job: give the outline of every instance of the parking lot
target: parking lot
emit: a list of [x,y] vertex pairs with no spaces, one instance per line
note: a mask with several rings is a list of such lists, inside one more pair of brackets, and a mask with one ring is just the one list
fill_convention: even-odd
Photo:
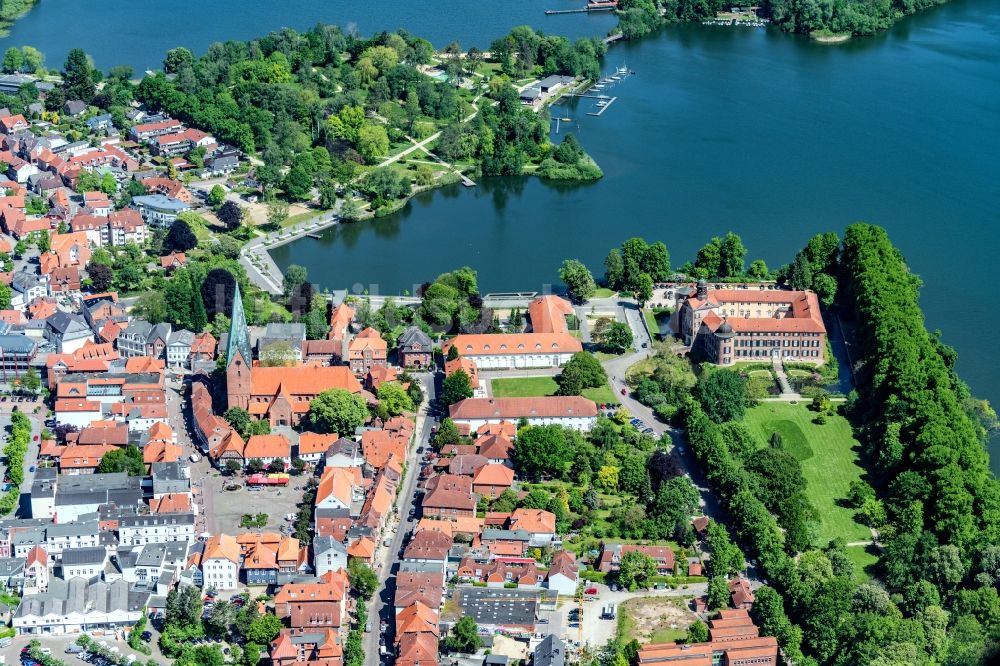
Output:
[[[39,640],[42,646],[50,649],[54,658],[62,660],[68,664],[79,664],[83,666],[84,662],[76,659],[76,655],[64,653],[67,646],[74,644],[80,634],[68,634],[64,635],[55,635],[33,636],[27,635],[14,637],[11,645],[0,649],[0,655],[8,666],[13,666],[20,663],[20,652],[33,638]],[[170,662],[161,655],[155,645],[151,645],[153,656],[146,656],[131,649],[124,640],[116,640],[113,636],[93,636],[94,640],[106,640],[109,646],[117,647],[122,655],[134,654],[136,658],[136,664],[147,664],[150,659],[159,664],[166,664]]]

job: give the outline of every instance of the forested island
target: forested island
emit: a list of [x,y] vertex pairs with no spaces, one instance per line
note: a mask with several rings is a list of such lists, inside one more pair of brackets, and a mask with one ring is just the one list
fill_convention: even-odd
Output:
[[[758,13],[769,17],[781,30],[821,37],[835,35],[871,35],[888,28],[901,19],[932,6],[943,4],[948,0],[766,0],[759,5]],[[734,3],[719,0],[619,0],[619,29],[627,39],[644,36],[665,22],[698,22],[715,17],[717,13],[729,9]]]

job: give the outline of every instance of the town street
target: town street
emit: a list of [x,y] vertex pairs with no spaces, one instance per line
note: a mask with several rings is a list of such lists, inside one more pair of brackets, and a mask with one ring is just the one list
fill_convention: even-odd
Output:
[[[415,492],[420,472],[418,448],[428,446],[431,430],[437,419],[429,413],[430,404],[436,399],[435,379],[437,375],[430,373],[414,374],[420,382],[425,394],[425,400],[418,413],[414,439],[407,453],[403,487],[396,499],[396,517],[398,528],[388,549],[379,542],[375,556],[379,586],[369,607],[368,615],[372,630],[363,635],[363,644],[366,665],[379,664],[379,637],[384,635],[386,645],[391,646],[394,627],[394,615],[393,600],[395,593],[394,578],[400,557],[400,552],[410,529],[415,524],[408,520],[409,511],[414,507]],[[386,621],[388,626],[385,632],[379,630],[380,619]]]

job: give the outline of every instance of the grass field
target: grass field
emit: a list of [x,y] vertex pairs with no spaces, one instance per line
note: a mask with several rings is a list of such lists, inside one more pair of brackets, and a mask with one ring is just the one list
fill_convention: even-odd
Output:
[[746,423],[762,442],[767,442],[775,431],[781,434],[785,449],[800,461],[807,484],[807,494],[821,516],[820,536],[825,541],[839,537],[845,538],[847,542],[865,541],[871,539],[870,529],[854,520],[854,510],[840,505],[846,496],[850,483],[860,478],[863,471],[858,464],[857,444],[848,421],[839,415],[828,417],[824,426],[811,423],[815,414],[804,405],[779,402],[766,402],[747,411]]
[[878,559],[878,550],[873,546],[856,546],[847,548],[848,555],[855,565],[855,575],[857,580],[861,582],[867,581],[875,577],[874,569]]
[[613,290],[606,288],[598,288],[594,293],[593,298],[609,298],[613,296],[617,293]]
[[[490,380],[494,397],[529,397],[554,395],[558,387],[553,377],[541,376],[537,377],[507,378]],[[619,403],[609,385],[597,388],[583,390],[583,396],[598,403]]]

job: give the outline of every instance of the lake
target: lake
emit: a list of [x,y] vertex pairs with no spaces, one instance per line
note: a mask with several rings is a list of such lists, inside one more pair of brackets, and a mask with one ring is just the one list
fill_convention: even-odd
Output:
[[[594,102],[556,108],[607,174],[601,182],[582,186],[551,186],[531,178],[485,179],[476,188],[450,187],[419,196],[400,213],[378,221],[331,230],[320,240],[305,239],[274,252],[278,265],[303,264],[322,287],[368,289],[394,294],[465,263],[478,269],[482,290],[539,289],[556,280],[556,268],[564,257],[580,257],[598,273],[607,249],[633,234],[666,241],[676,266],[691,258],[707,238],[732,230],[742,235],[752,258],[762,257],[772,265],[788,261],[812,234],[864,220],[884,225],[924,282],[923,303],[929,324],[960,352],[959,371],[975,392],[1000,405],[997,356],[982,347],[1000,328],[1000,296],[992,287],[990,267],[998,255],[1000,119],[1000,5],[982,0],[959,0],[903,21],[885,34],[828,47],[774,30],[674,25],[639,43],[614,46],[606,67],[625,65],[637,72],[611,91],[620,98],[599,119],[586,115]],[[607,32],[616,21],[609,15],[543,16],[543,9],[581,6],[577,0],[512,0],[503,3],[462,0],[369,0],[363,3],[287,1],[283,3],[178,0],[170,4],[44,0],[0,41],[1,46],[32,44],[46,53],[49,66],[59,66],[69,48],[81,46],[104,68],[123,63],[140,70],[158,66],[166,49],[182,44],[199,52],[213,41],[251,38],[286,25],[303,30],[321,20],[355,28],[364,33],[403,26],[440,47],[451,41],[482,47],[517,24],[574,37]]]
[[98,4],[76,0],[41,0],[29,13],[12,26],[9,36],[0,40],[2,47],[32,45],[44,52],[48,68],[60,69],[70,48],[80,47],[92,56],[96,65],[105,70],[120,64],[132,65],[137,72],[161,68],[163,56],[171,47],[184,46],[200,54],[213,42],[256,38],[286,26],[304,31],[319,22],[336,24],[364,35],[402,28],[431,41],[439,49],[456,40],[464,47],[487,48],[492,40],[503,35],[515,26],[529,24],[538,29],[572,38],[606,34],[618,21],[609,13],[545,16],[544,9],[582,8],[584,0],[505,0],[501,2],[482,0],[323,0],[287,0],[277,3],[254,0],[174,0],[170,2],[127,2],[123,0],[102,0]]
[[557,280],[556,270],[563,257],[581,258],[598,273],[608,248],[633,235],[666,242],[676,266],[691,258],[708,238],[732,230],[743,236],[751,258],[763,257],[772,266],[788,261],[812,234],[864,220],[885,226],[924,282],[923,303],[929,327],[942,329],[944,340],[959,349],[959,373],[978,393],[1000,406],[996,356],[981,347],[1000,326],[1000,294],[991,286],[992,266],[1000,249],[998,232],[1000,135],[994,127],[1000,115],[1000,8],[993,3],[956,2],[902,22],[886,34],[830,48],[772,30],[676,26],[640,43],[613,47],[606,66],[626,65],[637,72],[610,91],[619,98],[600,118],[588,116],[593,100],[554,109],[553,115],[573,118],[569,125],[603,169],[606,177],[594,185],[551,186],[532,178],[483,179],[474,189],[457,185],[416,197],[402,212],[374,222],[332,229],[320,240],[305,239],[274,251],[278,266],[307,265],[311,278],[325,287],[398,293],[453,267],[467,264],[478,269],[482,291],[538,289]]

